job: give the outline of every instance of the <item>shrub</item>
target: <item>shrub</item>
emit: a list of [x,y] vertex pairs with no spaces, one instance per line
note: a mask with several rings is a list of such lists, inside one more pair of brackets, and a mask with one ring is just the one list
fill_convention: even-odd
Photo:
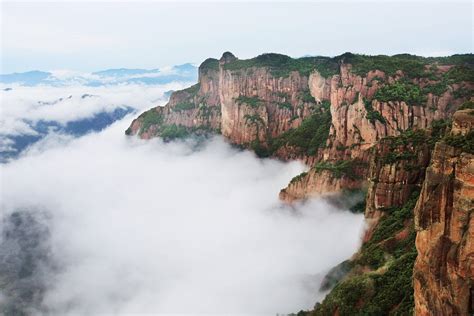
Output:
[[287,102],[279,102],[281,103],[277,103],[278,107],[281,109],[286,109],[291,110],[293,109],[291,103]]
[[[316,305],[315,310],[306,314],[313,315],[332,315],[337,310],[342,315],[407,315],[412,314],[414,306],[412,276],[414,263],[417,255],[415,244],[416,233],[413,224],[413,209],[420,193],[416,190],[410,198],[403,206],[387,209],[384,216],[379,221],[370,240],[364,244],[357,259],[351,263],[353,268],[346,278],[342,279],[325,298],[322,303]],[[397,240],[393,238],[398,231],[409,228],[409,236],[402,240]],[[360,265],[369,266],[374,270],[386,264],[386,270],[379,270],[375,273],[361,271]]]
[[306,103],[316,103],[316,101],[312,95],[311,94],[309,90],[305,90],[301,92],[300,91],[299,96],[300,100]]
[[397,152],[389,151],[384,157],[383,155],[382,162],[385,164],[393,164],[398,161],[406,160],[410,160],[415,158],[417,157],[415,153],[411,152],[404,151],[402,152]]
[[365,76],[369,71],[378,70],[383,71],[386,75],[393,76],[400,69],[405,75],[411,78],[427,76],[425,72],[424,67],[427,62],[424,58],[417,56],[405,54],[390,56],[382,55],[372,56],[351,54],[350,52],[337,57],[345,60],[343,61],[352,65],[352,72],[361,76]]
[[198,83],[196,84],[191,86],[187,88],[182,90],[183,91],[188,93],[192,96],[195,96],[198,92],[200,88],[200,83]]
[[386,137],[381,140],[383,142],[388,143],[389,147],[392,151],[396,149],[401,146],[407,146],[409,145],[415,148],[420,145],[424,144],[430,139],[426,131],[421,129],[415,130],[408,129],[402,132],[397,136],[390,136]]
[[250,125],[254,124],[258,127],[260,124],[263,125],[264,125],[264,122],[262,118],[257,114],[250,115],[248,114],[244,116],[245,122]]
[[402,101],[410,105],[422,105],[426,100],[425,96],[423,95],[421,90],[418,86],[408,83],[404,83],[400,81],[396,81],[395,83],[388,85],[383,86],[375,93],[374,98],[378,100],[383,102],[394,101]]
[[453,91],[453,97],[457,99],[464,98],[471,98],[474,94],[473,90],[465,87],[463,86],[464,87],[459,87],[459,88]]
[[465,102],[460,106],[458,110],[474,109],[474,101],[467,101]]
[[355,167],[360,163],[356,161],[352,160],[340,160],[342,161],[337,161],[333,163],[325,161],[320,162],[314,166],[315,170],[318,172],[325,170],[330,171],[336,178],[340,178],[344,176],[354,180],[360,178],[355,171]]
[[188,136],[189,136],[190,132],[186,127],[180,125],[172,124],[173,125],[168,125],[164,126],[160,134],[160,135],[163,139],[167,141],[170,140],[184,138]]
[[190,102],[179,102],[181,103],[177,103],[172,109],[174,111],[180,112],[183,111],[191,110],[196,108],[196,106],[194,103]]
[[269,68],[271,74],[275,77],[288,77],[291,72],[295,71],[304,76],[308,76],[312,71],[317,70],[323,77],[328,77],[338,73],[338,65],[333,58],[325,57],[306,57],[295,59],[285,55],[272,53],[263,54],[251,59],[243,60],[238,59],[224,65],[224,69],[229,70],[238,70],[256,67],[262,67]]
[[373,109],[372,102],[367,100],[364,100],[364,106],[367,112],[366,118],[373,124],[375,124],[375,121],[378,121],[382,123],[382,124],[386,124],[386,120],[385,119],[380,112],[377,111]]
[[302,173],[296,176],[291,179],[290,184],[300,181],[302,178],[306,177],[308,173],[306,172],[302,172]]
[[463,152],[468,152],[466,153],[474,154],[474,130],[471,130],[470,132],[465,135],[449,135],[444,138],[444,142],[449,145],[458,148],[462,149]]
[[275,138],[270,140],[270,152],[274,153],[280,148],[286,145],[298,148],[300,153],[303,154],[314,155],[318,149],[324,146],[328,137],[331,124],[331,115],[329,111],[321,110],[304,119],[299,127],[289,130]]
[[448,86],[445,81],[441,81],[436,83],[428,85],[423,88],[423,94],[426,94],[431,93],[434,95],[439,96],[443,95],[446,91],[448,87]]
[[217,71],[219,68],[219,62],[217,59],[211,58],[207,58],[199,67],[199,69],[202,70],[206,71],[209,70],[213,70]]
[[147,111],[140,115],[140,117],[142,120],[142,126],[140,130],[140,134],[146,132],[153,125],[160,125],[163,123],[163,119],[164,119],[163,115],[160,113],[155,109],[152,109]]
[[472,64],[468,66],[469,65],[462,64],[464,65],[458,65],[450,69],[444,76],[444,77],[450,84],[454,83],[467,82],[473,82],[474,80],[474,70]]
[[442,119],[438,120],[434,120],[431,124],[431,136],[428,142],[433,146],[435,143],[445,136],[447,132],[451,129],[451,120],[447,120]]
[[253,108],[254,108],[258,107],[262,105],[264,101],[255,96],[254,97],[250,97],[241,95],[234,100],[239,104],[244,104],[248,105]]

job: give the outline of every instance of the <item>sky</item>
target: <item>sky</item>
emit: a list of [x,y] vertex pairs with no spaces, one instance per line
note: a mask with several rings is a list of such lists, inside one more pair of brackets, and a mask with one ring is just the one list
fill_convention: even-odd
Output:
[[320,55],[335,56],[348,51],[367,54],[385,54],[410,53],[428,56],[435,56],[473,52],[472,18],[473,8],[471,1],[378,1],[366,2],[356,1],[256,2],[252,1],[238,2],[223,1],[219,2],[180,1],[110,2],[83,1],[47,2],[23,2],[3,0],[1,4],[1,73],[21,72],[31,70],[51,70],[66,69],[80,71],[91,71],[112,68],[154,68],[191,62],[198,64],[208,57],[220,57],[224,51],[230,51],[240,58],[249,58],[265,52],[277,52],[296,57],[307,55]]

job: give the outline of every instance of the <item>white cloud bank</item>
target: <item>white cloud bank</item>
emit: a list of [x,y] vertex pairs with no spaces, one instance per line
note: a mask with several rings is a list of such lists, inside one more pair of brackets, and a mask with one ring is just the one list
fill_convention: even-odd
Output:
[[178,90],[193,84],[186,82],[173,82],[165,85],[152,85],[130,84],[94,87],[75,85],[63,87],[45,86],[26,87],[22,86],[15,86],[9,91],[0,91],[0,135],[32,135],[36,133],[24,120],[35,122],[42,120],[47,121],[55,121],[62,124],[73,121],[91,117],[95,114],[102,112],[110,112],[119,107],[127,106],[140,111],[159,105],[163,105],[167,99],[164,93],[171,90]]
[[54,260],[60,268],[58,273],[48,277],[51,283],[44,299],[45,306],[55,314],[80,314],[181,313],[200,314],[221,313],[270,314],[294,312],[312,307],[318,297],[317,289],[322,276],[329,268],[348,258],[357,249],[364,216],[337,209],[318,199],[290,210],[279,203],[276,192],[304,168],[300,163],[283,163],[272,160],[259,160],[251,153],[234,150],[219,137],[194,152],[192,144],[174,143],[163,144],[160,140],[143,141],[125,137],[123,132],[132,118],[128,117],[103,131],[66,142],[55,142],[53,136],[37,145],[25,157],[1,166],[1,205],[4,216],[21,207],[39,207],[51,213],[51,247]]

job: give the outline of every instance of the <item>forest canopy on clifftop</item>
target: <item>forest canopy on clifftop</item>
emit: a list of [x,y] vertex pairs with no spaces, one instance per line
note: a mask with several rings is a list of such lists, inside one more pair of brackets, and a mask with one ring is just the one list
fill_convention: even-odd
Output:
[[[335,57],[313,56],[309,57],[293,58],[286,55],[273,53],[266,53],[250,59],[237,59],[224,65],[224,70],[237,70],[246,69],[254,67],[268,67],[274,77],[288,77],[292,71],[298,72],[302,75],[307,76],[316,69],[323,77],[329,77],[339,73],[339,63],[351,64],[353,73],[363,76],[369,72],[375,70],[379,70],[391,76],[400,70],[409,78],[422,77],[428,77],[431,73],[424,68],[428,65],[435,63],[442,65],[454,65],[458,66],[458,72],[465,74],[471,73],[471,75],[464,80],[471,79],[474,65],[474,54],[461,54],[444,57],[425,57],[407,54],[402,54],[390,56],[384,55],[377,55],[373,56],[349,53],[346,53]],[[208,59],[200,67],[217,67],[217,60]]]

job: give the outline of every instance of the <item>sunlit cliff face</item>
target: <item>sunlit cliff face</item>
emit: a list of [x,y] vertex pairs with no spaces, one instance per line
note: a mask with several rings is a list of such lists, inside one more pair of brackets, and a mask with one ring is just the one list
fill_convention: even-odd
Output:
[[[363,218],[333,207],[319,199],[291,208],[280,205],[277,196],[279,189],[304,168],[300,164],[257,159],[252,153],[235,150],[218,137],[199,142],[193,141],[164,144],[159,140],[143,141],[123,136],[123,131],[131,118],[127,117],[102,132],[75,139],[51,135],[28,151],[24,157],[2,166],[2,243],[18,253],[32,251],[36,254],[16,264],[30,269],[24,278],[8,276],[8,268],[0,272],[10,278],[10,283],[1,299],[2,305],[22,302],[24,307],[61,314],[68,312],[91,313],[136,313],[143,312],[166,313],[267,313],[288,312],[312,307],[320,280],[328,269],[351,255],[357,247]],[[32,281],[37,285],[34,299],[18,294],[18,288],[13,285]],[[12,235],[5,232],[24,229],[30,222],[40,234],[35,236]],[[0,259],[5,262],[9,261],[9,253],[2,252]],[[40,239],[41,243],[18,242],[25,239]],[[15,226],[20,216],[23,226]]]

